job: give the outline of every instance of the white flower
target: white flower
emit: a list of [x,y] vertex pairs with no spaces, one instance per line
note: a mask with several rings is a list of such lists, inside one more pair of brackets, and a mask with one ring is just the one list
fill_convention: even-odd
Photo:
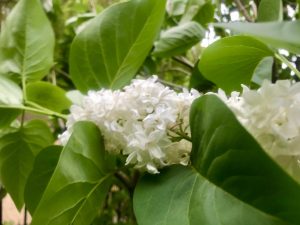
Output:
[[258,90],[251,90],[244,86],[242,94],[236,93],[232,93],[231,97],[227,98],[225,94],[220,91],[219,94],[220,98],[229,106],[243,125],[256,139],[269,155],[276,159],[279,163],[287,169],[293,167],[293,171],[289,170],[292,174],[300,177],[300,168],[298,160],[300,159],[300,104],[300,83],[291,84],[290,80],[281,80],[273,84],[266,80]]
[[127,155],[126,164],[133,164],[137,168],[153,173],[158,173],[158,169],[171,164],[181,164],[185,165],[188,163],[191,146],[188,141],[178,138],[183,131],[188,136],[190,135],[189,122],[189,115],[190,107],[194,99],[200,95],[197,91],[193,90],[189,93],[186,89],[182,93],[178,93],[157,82],[157,76],[152,76],[146,80],[140,79],[133,80],[131,84],[122,90],[114,91],[109,90],[91,91],[84,97],[81,105],[73,105],[70,110],[71,114],[68,119],[67,124],[67,131],[60,136],[61,142],[66,143],[72,131],[72,127],[76,121],[87,120],[94,122],[100,129],[104,137],[106,150],[115,153],[120,153]]

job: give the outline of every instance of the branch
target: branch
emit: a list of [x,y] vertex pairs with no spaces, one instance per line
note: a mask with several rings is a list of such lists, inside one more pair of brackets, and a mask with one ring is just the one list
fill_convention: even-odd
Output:
[[234,1],[236,5],[239,10],[243,15],[248,22],[254,22],[254,20],[248,13],[245,7],[241,2],[240,0],[234,0]]
[[192,70],[193,70],[194,67],[195,66],[185,60],[178,57],[172,57],[173,60],[183,65]]

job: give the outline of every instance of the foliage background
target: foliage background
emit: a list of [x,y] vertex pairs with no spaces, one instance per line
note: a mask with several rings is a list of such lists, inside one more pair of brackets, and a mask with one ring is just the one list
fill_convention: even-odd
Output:
[[[299,13],[299,1],[274,1],[228,0],[172,0],[168,2],[160,31],[152,34],[155,41],[143,59],[142,65],[137,65],[132,70],[132,77],[138,74],[145,77],[155,73],[159,76],[160,82],[179,91],[182,87],[195,88],[202,92],[215,91],[220,87],[227,91],[238,90],[241,83],[247,83],[253,88],[258,88],[263,78],[273,81],[280,79],[288,79],[299,81],[297,69],[300,70],[299,41],[293,42],[299,35],[298,23]],[[110,6],[123,1],[107,1],[103,0],[85,1],[71,1],[55,0],[42,2],[43,9],[51,23],[55,37],[55,44],[53,61],[43,81],[61,88],[57,89],[38,82],[26,85],[29,106],[45,112],[43,116],[30,112],[23,113],[17,109],[0,109],[2,117],[1,128],[0,154],[4,155],[6,144],[12,142],[12,146],[33,142],[29,127],[34,127],[44,138],[39,141],[34,140],[35,146],[28,145],[28,153],[49,146],[53,141],[65,128],[64,117],[68,112],[70,101],[63,96],[65,92],[78,88],[85,92],[85,88],[80,88],[81,81],[76,70],[71,71],[75,66],[70,65],[74,59],[73,65],[80,63],[79,55],[70,53],[75,36],[79,37],[79,47],[73,51],[78,51],[81,43],[79,33],[88,27],[89,21]],[[92,224],[136,224],[136,219],[133,212],[132,200],[133,190],[137,183],[139,174],[131,169],[122,168],[122,173],[116,173],[114,184],[109,189],[108,195],[102,200],[105,202],[102,214],[97,217]],[[25,202],[29,210],[33,212],[39,200],[35,192],[33,197],[31,190],[37,190],[42,188],[30,186],[37,180],[33,172],[29,177],[34,182],[25,187],[26,179],[20,177],[14,180],[9,178],[14,173],[18,174],[23,168],[25,160],[27,165],[33,163],[37,154],[29,157],[25,154],[26,148],[19,151],[11,158],[14,163],[18,159],[19,164],[18,171],[11,171],[5,172],[6,163],[0,162],[3,172],[2,181],[8,191],[12,195],[18,208],[22,208],[23,202],[22,197],[25,188]],[[237,31],[246,32],[235,24],[231,28],[229,23],[236,20],[246,22],[275,22],[278,29],[286,25],[280,22],[296,22],[281,40],[272,40],[274,44],[270,46],[266,45],[265,37],[262,31],[256,28],[247,30],[254,30],[253,36],[259,40],[246,36],[232,36]],[[1,34],[5,33],[3,26],[10,12],[18,1],[0,1]],[[56,167],[60,149],[52,150],[43,150],[45,155],[39,155],[41,161],[45,157],[53,157],[53,161],[47,160],[48,165],[47,169]],[[9,90],[14,90],[16,84],[4,81]],[[146,215],[141,221],[148,221],[151,225],[151,215]],[[250,59],[243,64],[239,59],[251,55]],[[199,179],[199,175],[176,168],[181,173],[190,173]],[[42,118],[48,124],[32,121],[37,118]],[[15,97],[20,95],[17,90],[11,99],[18,101]],[[262,206],[255,206],[260,209],[268,211],[268,207]],[[43,170],[34,164],[33,169],[37,171]],[[108,41],[107,48],[112,48],[113,43]],[[90,126],[86,125],[82,129],[93,130]],[[124,159],[119,159],[117,165],[122,165]],[[295,223],[296,216],[287,220]],[[171,176],[172,172],[167,172],[163,176]],[[2,76],[7,77],[5,71],[1,70]],[[217,40],[221,40],[218,44],[210,45]],[[5,35],[2,35],[2,43],[5,43]],[[131,79],[125,79],[121,87]],[[273,29],[275,38],[279,34]],[[49,181],[50,173],[43,186]],[[258,55],[257,50],[265,50]],[[52,90],[52,94],[47,95],[48,90]],[[256,51],[251,51],[252,47],[256,47]],[[102,86],[107,86],[99,79]],[[58,103],[50,102],[59,99]],[[19,136],[26,137],[19,140]],[[287,46],[287,50],[281,50]],[[16,186],[16,180],[20,183]]]

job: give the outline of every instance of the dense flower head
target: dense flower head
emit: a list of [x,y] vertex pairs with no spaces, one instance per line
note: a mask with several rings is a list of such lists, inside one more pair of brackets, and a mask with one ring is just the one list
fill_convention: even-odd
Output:
[[251,90],[244,85],[242,94],[234,91],[228,99],[221,89],[218,94],[227,104],[232,110],[243,125],[256,139],[269,155],[276,159],[280,164],[289,170],[294,175],[300,178],[299,173],[300,166],[299,162],[300,156],[300,100],[300,83],[293,84],[288,80],[280,80],[275,83],[275,85],[266,80],[258,90]]
[[99,91],[89,91],[80,105],[73,105],[70,110],[71,112],[67,122],[67,130],[60,137],[62,143],[66,143],[72,131],[72,127],[76,121],[86,120],[94,122],[100,129],[104,137],[106,150],[113,153],[121,153],[127,156],[126,164],[133,164],[137,168],[153,173],[158,173],[158,169],[171,164],[181,164],[186,165],[189,160],[189,156],[191,149],[191,143],[182,137],[190,136],[189,119],[189,115],[190,107],[194,99],[200,95],[197,91],[193,90],[190,92],[185,90],[181,93],[176,92],[158,82],[156,75],[146,79],[134,79],[131,84],[120,90],[115,91],[103,89]]

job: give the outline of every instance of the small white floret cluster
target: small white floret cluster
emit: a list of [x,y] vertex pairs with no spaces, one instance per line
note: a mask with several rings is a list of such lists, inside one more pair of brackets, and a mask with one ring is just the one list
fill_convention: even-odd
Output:
[[114,91],[103,89],[99,91],[91,91],[84,97],[81,105],[73,105],[70,110],[71,112],[67,122],[67,130],[60,137],[61,142],[65,144],[69,138],[72,132],[72,128],[75,122],[85,120],[94,122],[100,129],[104,137],[106,150],[113,153],[120,153],[127,156],[126,164],[131,164],[139,169],[146,170],[151,173],[158,173],[158,169],[171,164],[188,164],[191,147],[191,143],[187,140],[190,136],[189,119],[189,115],[190,107],[194,99],[200,95],[197,91],[193,90],[189,93],[186,89],[182,93],[177,93],[158,82],[156,75],[146,79],[134,79],[130,85],[121,90]]
[[296,172],[299,174],[292,174],[298,176],[299,176],[300,142],[300,83],[291,84],[291,81],[287,80],[281,80],[273,84],[266,80],[258,90],[251,90],[244,86],[241,94],[233,91],[228,99],[224,92],[220,90],[218,94],[227,104],[232,110],[243,125],[256,139],[269,155],[275,158],[275,159],[292,173]]

